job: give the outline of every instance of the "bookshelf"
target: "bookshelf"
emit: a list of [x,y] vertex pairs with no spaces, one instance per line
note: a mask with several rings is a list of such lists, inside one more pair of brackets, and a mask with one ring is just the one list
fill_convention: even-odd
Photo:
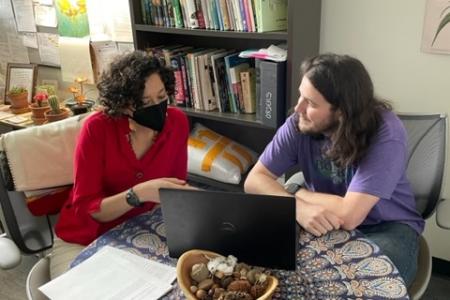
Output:
[[[288,56],[286,67],[286,112],[296,104],[298,95],[299,73],[299,67],[304,58],[315,55],[319,52],[319,43],[321,4],[321,0],[288,0],[288,27],[286,31],[265,32],[261,33],[255,32],[222,31],[214,30],[181,28],[157,26],[144,24],[141,9],[141,0],[129,0],[132,26],[135,48],[142,50],[148,47],[162,45],[179,44],[196,47],[235,49],[240,50],[266,48],[272,44],[278,44],[283,43],[287,44]],[[277,129],[268,127],[257,120],[254,114],[239,114],[202,111],[189,108],[182,108],[190,118],[191,123],[198,122],[230,138],[251,148],[260,154],[272,138]]]

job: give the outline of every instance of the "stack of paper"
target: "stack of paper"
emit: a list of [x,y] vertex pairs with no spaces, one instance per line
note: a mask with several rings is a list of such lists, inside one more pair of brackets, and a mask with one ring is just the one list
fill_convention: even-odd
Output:
[[176,269],[172,267],[156,262],[152,261],[128,252],[108,246],[105,247],[88,259],[67,272],[44,285],[39,288],[46,296],[53,300],[62,299],[115,299],[119,300],[130,299],[158,299],[169,291],[172,287],[171,283],[176,279]]

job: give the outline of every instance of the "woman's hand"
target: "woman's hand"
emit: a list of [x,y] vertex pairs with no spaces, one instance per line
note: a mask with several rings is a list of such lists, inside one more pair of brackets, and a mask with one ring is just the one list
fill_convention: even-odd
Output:
[[196,190],[198,189],[188,185],[185,180],[181,180],[177,178],[158,178],[160,179],[155,179],[144,182],[136,185],[133,189],[139,198],[141,202],[149,202],[147,201],[156,202],[160,203],[159,194],[159,189],[162,188],[183,189],[192,190]]

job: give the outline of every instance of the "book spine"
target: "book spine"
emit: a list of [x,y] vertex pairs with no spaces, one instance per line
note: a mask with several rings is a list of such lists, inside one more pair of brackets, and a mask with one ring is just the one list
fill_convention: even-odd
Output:
[[162,1],[152,0],[153,2],[153,7],[156,8],[156,25],[161,26],[165,25],[164,24],[163,17],[163,10],[161,2]]
[[263,124],[269,127],[276,128],[284,121],[285,111],[285,87],[286,83],[285,78],[286,63],[284,62],[261,61],[259,66],[260,68],[260,95],[262,99],[261,112],[261,120]]
[[210,18],[210,29],[219,29],[216,9],[215,0],[207,0],[209,12]]
[[173,4],[173,0],[167,0],[167,4],[168,16],[170,27],[174,27],[176,26],[175,19],[174,8]]
[[258,32],[276,31],[281,30],[286,30],[287,26],[287,0],[270,1],[262,0],[255,0],[255,3],[259,3],[259,9],[257,10],[258,22],[259,27]]
[[250,17],[250,7],[249,9],[250,4],[249,1],[251,0],[242,0],[244,5],[245,17],[246,18],[247,30],[248,32],[252,32],[253,31],[251,22]]
[[230,83],[230,87],[233,97],[233,101],[234,106],[233,108],[233,112],[240,112],[243,105],[243,104],[240,97],[241,95],[241,87],[239,75],[239,69],[235,67],[229,69],[230,78],[229,76]]
[[250,5],[250,10],[251,14],[250,16],[251,20],[253,23],[253,32],[257,32],[257,19],[256,15],[255,0],[248,0]]
[[197,66],[197,86],[199,93],[199,98],[201,102],[202,109],[204,110],[208,110],[207,104],[208,106],[208,104],[206,92],[206,86],[205,71],[206,73],[204,60],[203,57],[207,54],[202,54],[200,55],[195,57],[196,62]]
[[207,0],[201,0],[202,10],[205,25],[205,29],[211,29],[211,23],[210,25],[211,19],[210,12]]
[[195,0],[186,0],[186,14],[189,22],[188,24],[189,28],[194,28],[192,29],[199,28],[199,25],[196,13],[196,9]]
[[189,23],[187,15],[187,10],[186,5],[187,7],[186,0],[179,0],[180,4],[181,13],[183,18],[183,24],[184,28],[189,28]]
[[231,3],[232,18],[235,25],[234,28],[234,30],[238,31],[242,31],[242,24],[241,15],[239,12],[239,5],[238,1],[240,0],[232,0]]
[[230,30],[230,21],[228,11],[227,9],[226,0],[219,0],[220,4],[220,9],[222,18],[223,26],[223,30]]
[[200,110],[204,110],[202,94],[201,93],[201,84],[199,75],[198,60],[198,55],[194,55],[191,62],[192,69],[191,71],[193,76],[192,79],[193,79],[192,83],[193,87],[193,94],[195,106],[194,105],[195,108]]
[[240,73],[241,83],[242,88],[243,106],[243,111],[246,113],[255,113],[255,93],[254,70],[250,69],[248,70],[250,71],[245,71]]
[[229,18],[229,22],[230,30],[236,30],[236,24],[234,19],[234,15],[231,2],[233,0],[226,0],[226,5]]
[[205,29],[206,28],[205,24],[204,13],[202,5],[201,0],[195,0],[195,7],[196,15],[198,22],[198,28],[203,29]]
[[182,14],[181,9],[180,0],[173,0],[173,7],[175,22],[175,26],[176,28],[180,28],[184,27],[183,17]]
[[191,106],[191,102],[189,92],[189,84],[187,74],[185,59],[185,55],[181,56],[180,57],[180,62],[181,72],[183,83],[184,92],[185,100],[184,99],[186,108]]
[[224,29],[223,25],[223,21],[221,11],[220,4],[220,0],[213,0],[215,1],[215,5],[218,21],[219,26],[219,30],[223,31]]
[[243,31],[246,32],[248,31],[248,29],[246,17],[244,5],[243,0],[239,0],[239,11],[242,21],[242,23]]
[[146,0],[140,0],[141,8],[141,12],[142,20],[143,24],[148,24],[147,18]]
[[151,0],[145,0],[146,19],[147,24],[151,25],[155,25],[155,21],[154,16],[155,14],[154,9],[152,6]]
[[175,81],[175,101],[177,106],[185,106],[185,99],[183,83],[182,72],[180,61],[180,56],[175,56],[171,58],[171,67],[172,67],[174,71]]
[[209,63],[209,56],[210,55],[206,54],[203,57],[204,69],[202,81],[203,89],[203,96],[205,103],[205,110],[210,111],[215,110],[217,107],[217,103],[215,98],[211,79],[212,73],[212,69]]
[[256,120],[258,121],[262,121],[261,115],[262,107],[261,109],[262,104],[261,95],[261,68],[261,64],[262,60],[258,59],[255,59],[255,84],[256,96],[255,94],[256,104],[255,110],[256,114]]
[[254,11],[256,18],[256,31],[258,32],[262,32],[262,16],[261,5],[262,7],[261,1],[263,0],[253,0],[254,2]]
[[169,13],[168,12],[167,0],[162,0],[161,3],[162,8],[163,12],[163,25],[166,27],[170,27]]

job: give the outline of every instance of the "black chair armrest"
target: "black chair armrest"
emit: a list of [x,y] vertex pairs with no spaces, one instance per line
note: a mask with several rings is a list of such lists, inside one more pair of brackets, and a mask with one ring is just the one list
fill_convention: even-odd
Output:
[[436,222],[438,226],[444,229],[449,229],[450,231],[450,201],[443,199],[442,198],[438,204],[436,211]]
[[5,188],[9,191],[14,191],[15,189],[13,178],[10,170],[8,160],[5,152],[4,151],[0,151],[0,171],[1,175],[3,178]]

